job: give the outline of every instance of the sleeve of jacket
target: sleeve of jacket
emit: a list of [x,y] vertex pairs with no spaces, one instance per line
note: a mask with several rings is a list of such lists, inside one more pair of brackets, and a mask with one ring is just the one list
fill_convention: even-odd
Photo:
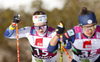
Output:
[[[10,28],[8,27],[5,32],[4,35],[4,36],[8,38],[15,39],[17,38],[16,30],[14,29],[15,30],[10,30]],[[30,34],[30,31],[31,27],[25,27],[23,28],[22,28],[18,30],[19,32],[19,38],[28,37],[26,36],[29,32]]]
[[52,52],[58,49],[58,44],[54,46],[51,46],[50,43],[47,49],[48,52]]
[[66,48],[67,49],[71,49],[72,47],[71,42],[70,44],[70,40],[73,44],[74,43],[75,37],[75,32],[73,28],[65,32],[68,34],[69,38],[68,40],[64,34],[63,37],[63,42],[66,43],[65,49]]

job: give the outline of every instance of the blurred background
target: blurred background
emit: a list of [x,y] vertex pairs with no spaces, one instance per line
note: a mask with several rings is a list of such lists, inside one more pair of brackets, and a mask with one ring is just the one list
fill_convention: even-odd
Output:
[[[63,21],[66,28],[66,30],[70,29],[74,26],[78,25],[78,15],[80,12],[82,7],[86,7],[90,10],[94,11],[95,12],[98,23],[99,25],[100,23],[100,0],[0,0],[0,62],[17,62],[17,49],[16,40],[9,39],[5,37],[4,38],[4,33],[7,28],[11,23],[12,19],[15,14],[20,14],[21,16],[21,23],[19,23],[19,28],[21,28],[27,26],[32,26],[32,15],[35,11],[40,10],[45,11],[47,13],[48,19],[48,25],[54,28],[59,24],[60,20],[62,20]],[[31,62],[31,56],[30,45],[27,39],[25,38],[19,40],[20,42],[20,62]],[[66,61],[70,62],[70,61],[65,53],[64,54],[64,61],[62,62],[66,62]],[[58,56],[57,61],[60,62],[60,58],[59,53],[60,55],[59,49],[58,51]],[[71,56],[72,58],[72,55],[73,54],[69,53]],[[70,49],[69,52],[71,52]]]

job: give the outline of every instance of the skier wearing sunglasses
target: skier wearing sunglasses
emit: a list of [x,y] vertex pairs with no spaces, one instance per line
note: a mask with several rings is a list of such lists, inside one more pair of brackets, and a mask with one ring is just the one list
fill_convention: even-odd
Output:
[[[51,27],[48,26],[48,22],[46,13],[42,11],[38,11],[34,12],[32,19],[33,21],[33,26],[31,27],[26,27],[19,29],[19,38],[21,38],[26,37],[29,41],[31,47],[32,57],[32,62],[55,62],[56,60],[56,58],[57,52],[55,51],[51,53],[48,52],[47,49],[48,46],[50,41],[54,36],[55,34],[56,36],[56,32],[54,31],[55,29]],[[15,16],[14,17],[12,23],[7,29],[7,31],[6,29],[4,36],[5,34],[5,37],[12,39],[16,39],[16,33],[15,26],[16,28],[16,23],[19,23],[20,21],[20,19]]]
[[[87,10],[87,8],[85,7],[83,7],[81,12],[78,17],[79,21],[79,25],[74,27],[71,29],[66,31],[64,34],[63,39],[63,43],[64,41],[67,45],[64,47],[67,49],[71,49],[72,47],[73,54],[73,58],[72,62],[100,62],[100,25],[97,25],[97,22],[96,17],[94,13],[94,12]],[[57,43],[58,41],[56,40],[60,38],[54,36],[54,37],[50,42],[50,46],[55,46]],[[48,51],[51,52],[53,51],[53,47],[52,50],[49,51],[49,47],[48,46]]]

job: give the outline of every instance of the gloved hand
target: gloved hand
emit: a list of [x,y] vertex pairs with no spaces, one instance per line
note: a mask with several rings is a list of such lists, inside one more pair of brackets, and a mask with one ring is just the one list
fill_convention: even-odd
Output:
[[10,30],[14,30],[16,26],[17,23],[21,22],[21,19],[19,19],[20,17],[20,15],[16,14],[13,18],[12,23],[9,27]]
[[56,30],[57,34],[59,34],[60,35],[61,33],[62,35],[65,29],[64,25],[63,24],[61,20],[60,25],[58,25]]
[[17,23],[21,22],[21,19],[19,19],[20,17],[21,16],[17,14],[13,17],[12,24],[14,26],[16,26],[16,22]]

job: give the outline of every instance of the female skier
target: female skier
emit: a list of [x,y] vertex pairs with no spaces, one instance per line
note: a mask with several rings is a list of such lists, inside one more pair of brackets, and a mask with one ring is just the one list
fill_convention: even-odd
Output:
[[[26,27],[19,29],[19,38],[21,38],[26,37],[29,41],[31,47],[32,57],[32,62],[55,62],[56,60],[56,58],[57,52],[55,51],[51,53],[48,52],[47,49],[48,46],[50,41],[54,36],[55,34],[56,36],[56,31],[55,33],[54,28],[48,26],[47,24],[48,22],[46,13],[42,11],[36,11],[33,15],[32,19],[33,21],[33,26],[31,27]],[[16,39],[16,29],[15,31],[16,24],[20,22],[21,20],[16,16],[14,16],[12,23],[6,30],[4,36],[5,34],[5,37],[12,39]]]
[[[72,62],[100,62],[100,44],[99,46],[100,42],[100,26],[96,24],[98,23],[97,22],[94,12],[87,10],[87,8],[85,7],[83,7],[81,12],[78,17],[79,21],[79,26],[76,26],[69,30],[65,32],[63,38],[63,42],[65,42],[68,44],[64,47],[67,49],[71,49],[72,46],[73,54],[73,58]],[[55,46],[57,43],[57,39],[59,39],[58,37],[54,36],[54,37],[50,42],[50,46],[54,46],[57,47]],[[51,52],[53,51],[53,47],[51,51],[48,46],[48,51]],[[65,41],[68,40],[68,42]],[[59,27],[58,29],[60,30]]]

